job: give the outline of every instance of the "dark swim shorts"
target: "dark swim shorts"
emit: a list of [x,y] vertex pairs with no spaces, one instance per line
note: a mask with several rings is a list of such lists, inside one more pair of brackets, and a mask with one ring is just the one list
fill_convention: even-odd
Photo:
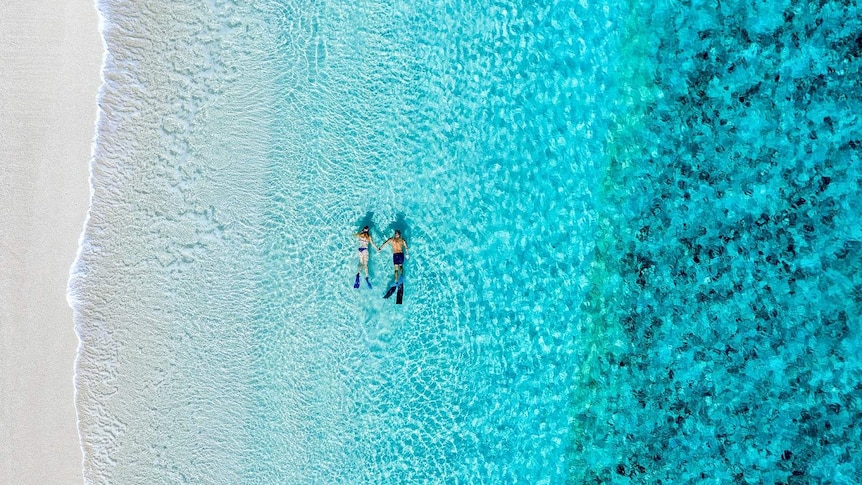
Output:
[[393,253],[393,264],[398,265],[402,265],[404,261],[404,254],[402,253]]

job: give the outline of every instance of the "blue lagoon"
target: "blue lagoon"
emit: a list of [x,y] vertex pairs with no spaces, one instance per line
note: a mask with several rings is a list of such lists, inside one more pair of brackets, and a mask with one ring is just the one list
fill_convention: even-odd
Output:
[[[860,141],[862,22],[855,2],[419,1],[194,1],[190,2],[101,0],[106,54],[91,182],[93,199],[70,289],[80,340],[76,384],[85,476],[90,483],[288,483],[292,484],[525,483],[854,483],[861,474],[862,395]],[[403,306],[381,298],[393,271],[386,252],[370,256],[371,288],[353,289],[356,260],[353,233],[367,223],[378,243],[399,228],[410,245]]]

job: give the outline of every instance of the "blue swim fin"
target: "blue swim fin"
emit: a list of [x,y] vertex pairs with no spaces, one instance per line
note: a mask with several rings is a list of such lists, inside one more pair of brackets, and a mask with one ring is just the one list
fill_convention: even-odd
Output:
[[369,289],[372,289],[373,287],[368,277],[366,277],[365,280]]
[[358,289],[360,285],[360,275],[361,274],[357,273],[355,279],[354,288]]
[[398,287],[398,285],[394,283],[393,283],[388,289],[383,298],[388,298],[392,296],[395,292]]

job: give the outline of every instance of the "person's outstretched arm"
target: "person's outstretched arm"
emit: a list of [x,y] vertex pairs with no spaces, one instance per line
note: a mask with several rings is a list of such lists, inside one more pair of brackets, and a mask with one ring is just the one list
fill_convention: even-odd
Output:
[[378,250],[378,252],[383,249],[384,246],[388,244],[391,240],[391,238],[389,238],[377,248]]

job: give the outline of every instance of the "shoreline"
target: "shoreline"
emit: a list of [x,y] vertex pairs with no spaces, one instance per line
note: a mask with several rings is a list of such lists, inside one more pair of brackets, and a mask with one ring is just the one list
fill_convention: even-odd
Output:
[[0,61],[5,66],[0,75],[0,122],[5,135],[0,143],[0,153],[7,169],[0,186],[0,198],[5,209],[0,215],[0,267],[5,268],[0,283],[0,406],[0,436],[14,446],[0,447],[0,483],[80,484],[84,482],[75,404],[74,374],[78,342],[66,293],[70,270],[75,259],[89,201],[89,163],[92,153],[103,52],[96,4],[91,0],[38,0],[24,4],[10,4],[3,7],[2,31],[7,34],[0,42]]

